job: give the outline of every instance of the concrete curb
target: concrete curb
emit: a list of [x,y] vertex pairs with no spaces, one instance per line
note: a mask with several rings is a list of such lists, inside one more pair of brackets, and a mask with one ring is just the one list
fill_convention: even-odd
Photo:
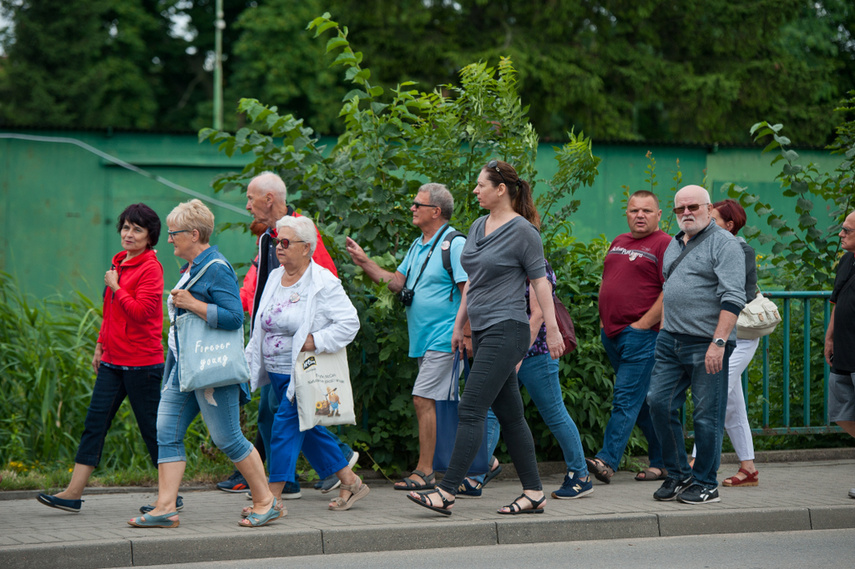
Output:
[[711,511],[704,509],[682,512],[651,514],[623,514],[588,516],[578,519],[554,519],[538,516],[526,516],[522,519],[427,524],[421,523],[398,525],[393,530],[378,532],[376,527],[345,527],[316,530],[283,529],[275,526],[231,536],[200,536],[184,539],[143,537],[126,540],[104,540],[49,545],[0,547],[0,566],[9,569],[56,566],[59,559],[64,569],[90,569],[94,567],[127,567],[163,564],[364,552],[433,549],[440,543],[445,547],[462,547],[503,544],[522,544],[733,533],[855,528],[855,510],[851,507],[809,508]]

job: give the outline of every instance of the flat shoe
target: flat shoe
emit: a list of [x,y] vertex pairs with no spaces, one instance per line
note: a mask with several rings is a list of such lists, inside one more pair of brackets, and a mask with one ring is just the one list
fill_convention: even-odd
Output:
[[[432,489],[436,486],[435,481],[435,472],[428,475],[418,470],[413,470],[409,476],[415,475],[421,478],[425,482],[421,483],[417,482],[408,477],[404,478],[400,482],[395,483],[394,488],[397,490],[414,491],[418,491]],[[399,486],[402,482],[405,486]]]
[[[515,500],[510,504],[504,507],[509,511],[502,511],[501,509],[497,511],[500,514],[506,515],[529,514],[540,514],[544,512],[544,508],[540,507],[544,504],[546,497],[542,497],[540,500],[536,501],[523,493]],[[517,502],[523,498],[529,501],[531,508],[523,509],[521,505]]]
[[637,481],[657,481],[664,480],[667,476],[667,472],[665,469],[659,468],[659,475],[651,468],[645,470],[636,474],[635,479]]
[[743,479],[740,479],[735,476],[726,478],[722,483],[723,486],[728,487],[754,487],[759,485],[759,471],[755,471],[754,473],[750,473],[741,467],[738,472],[742,473],[747,477]]
[[329,509],[335,511],[344,511],[348,510],[353,506],[355,502],[367,496],[370,491],[369,487],[359,479],[357,484],[342,484],[341,489],[351,492],[351,494],[346,500],[340,496],[333,499],[329,505]]
[[[411,492],[407,494],[407,498],[419,505],[426,508],[444,515],[450,516],[453,512],[449,509],[454,505],[455,501],[446,499],[438,488],[436,488],[426,492]],[[442,502],[442,506],[434,506],[426,496],[437,492]]]
[[242,527],[261,527],[283,516],[283,512],[282,509],[278,508],[278,501],[275,497],[273,503],[269,511],[263,514],[251,513],[244,519],[238,522],[238,525]]
[[55,496],[41,493],[37,496],[37,500],[44,505],[54,508],[74,513],[78,513],[80,512],[83,500],[69,500],[58,498]]
[[177,511],[175,511],[162,515],[158,515],[146,514],[128,521],[128,524],[132,526],[146,528],[175,528],[179,526],[179,520],[169,520],[168,518],[179,515]]

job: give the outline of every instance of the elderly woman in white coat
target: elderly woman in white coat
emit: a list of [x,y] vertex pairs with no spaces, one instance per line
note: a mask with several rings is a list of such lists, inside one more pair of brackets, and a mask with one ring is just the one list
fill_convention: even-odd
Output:
[[291,380],[298,355],[303,351],[335,353],[353,340],[359,328],[359,318],[337,277],[311,259],[318,240],[314,224],[309,218],[285,216],[277,222],[276,254],[281,266],[271,273],[259,305],[251,338],[246,350],[250,369],[252,390],[270,382],[280,402],[272,427],[269,486],[274,496],[280,497],[286,482],[294,482],[296,461],[301,450],[322,480],[333,473],[341,480],[340,495],[329,504],[329,509],[337,511],[348,510],[370,490],[352,470],[334,438],[326,428],[319,426],[300,432],[294,384]]

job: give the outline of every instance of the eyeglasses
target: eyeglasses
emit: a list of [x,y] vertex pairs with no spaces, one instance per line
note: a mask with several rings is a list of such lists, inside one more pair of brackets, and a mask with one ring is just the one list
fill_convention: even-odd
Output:
[[167,232],[169,237],[173,237],[177,234],[187,232],[191,232],[194,230],[177,230],[175,231],[169,231]]
[[844,226],[841,226],[841,231],[848,235],[854,231],[855,231],[855,228],[848,228]]
[[686,211],[691,212],[695,212],[702,206],[707,206],[711,204],[690,204],[692,205],[681,206],[672,208],[675,214],[682,214]]
[[509,189],[510,187],[502,174],[501,170],[498,166],[498,161],[494,159],[488,162],[486,166],[489,169],[495,170],[498,173],[502,180]]
[[288,249],[291,243],[306,243],[306,241],[294,240],[290,240],[286,238],[272,238],[272,242],[278,247],[280,246],[284,249]]
[[412,206],[413,207],[417,208],[417,209],[421,207],[441,207],[436,205],[430,204],[426,204],[415,201],[413,201]]

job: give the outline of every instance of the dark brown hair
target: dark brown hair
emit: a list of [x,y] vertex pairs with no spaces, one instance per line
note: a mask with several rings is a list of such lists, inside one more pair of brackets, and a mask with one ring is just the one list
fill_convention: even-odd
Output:
[[539,230],[541,225],[540,217],[534,204],[531,188],[528,182],[520,179],[515,169],[509,163],[497,160],[498,173],[495,168],[490,168],[485,165],[483,170],[493,185],[498,186],[503,183],[507,186],[512,207],[515,211],[526,219]]
[[117,224],[117,231],[121,234],[122,227],[126,221],[144,228],[148,231],[148,249],[154,248],[158,241],[161,228],[161,222],[157,214],[149,207],[143,203],[129,205],[120,215]]
[[722,220],[726,222],[733,222],[733,227],[730,231],[734,236],[745,225],[747,218],[745,211],[741,205],[736,201],[732,199],[727,199],[713,204],[713,209],[718,210]]

